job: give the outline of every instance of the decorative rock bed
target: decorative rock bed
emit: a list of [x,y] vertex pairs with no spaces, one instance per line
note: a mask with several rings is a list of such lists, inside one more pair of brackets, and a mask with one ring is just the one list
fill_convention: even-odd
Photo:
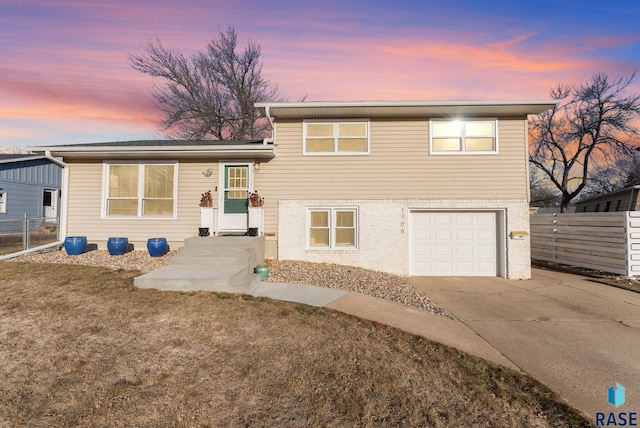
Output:
[[[271,270],[268,282],[284,282],[314,285],[361,293],[393,301],[404,305],[447,316],[446,311],[434,305],[427,296],[420,292],[406,279],[398,276],[377,271],[344,265],[295,261],[267,260]],[[170,264],[170,260],[177,252],[171,251],[161,257],[151,257],[147,251],[138,250],[129,252],[119,256],[111,256],[107,250],[96,250],[73,256],[67,255],[65,251],[54,250],[28,254],[8,260],[18,262],[75,264],[99,266],[111,269],[136,270],[146,273]]]

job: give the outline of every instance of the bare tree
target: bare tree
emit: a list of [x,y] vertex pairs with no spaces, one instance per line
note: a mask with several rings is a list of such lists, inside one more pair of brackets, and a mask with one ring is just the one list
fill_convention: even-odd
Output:
[[627,183],[631,178],[636,167],[636,156],[627,156],[621,159],[614,160],[609,164],[599,164],[595,166],[590,174],[588,182],[579,196],[580,199],[586,198],[615,191],[627,187]]
[[628,164],[624,171],[624,176],[625,180],[624,183],[624,187],[628,187],[638,185],[640,185],[640,156],[634,160],[635,161]]
[[550,187],[548,181],[544,177],[539,169],[532,164],[529,166],[530,172],[529,176],[530,182],[530,207],[555,207],[559,206],[560,196],[555,188]]
[[583,191],[589,182],[590,176],[596,168],[611,165],[617,160],[634,158],[637,151],[632,139],[638,136],[638,130],[633,124],[640,114],[640,95],[626,93],[636,73],[628,77],[619,77],[611,81],[606,74],[596,74],[587,82],[578,86],[560,85],[550,90],[551,98],[564,99],[562,103],[532,119],[532,142],[530,148],[530,162],[543,172],[550,182],[561,194],[561,211],[566,212],[570,202]]
[[164,114],[163,124],[168,136],[186,139],[207,139],[230,140],[263,138],[268,128],[266,121],[258,119],[259,115],[253,103],[271,101],[278,99],[277,86],[262,78],[261,47],[250,40],[242,53],[236,52],[237,36],[234,28],[229,27],[226,32],[220,31],[216,38],[209,42],[205,51],[198,52],[190,57],[186,57],[181,53],[164,47],[159,39],[151,40],[143,47],[144,53],[130,55],[129,59],[133,68],[143,73],[165,79],[165,85],[154,85],[152,90],[156,105]]

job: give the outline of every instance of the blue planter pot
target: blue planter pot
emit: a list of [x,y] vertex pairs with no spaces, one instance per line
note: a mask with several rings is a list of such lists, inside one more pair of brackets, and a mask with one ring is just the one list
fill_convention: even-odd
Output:
[[147,243],[147,247],[149,254],[153,257],[160,257],[164,255],[168,250],[168,246],[166,238],[150,238]]
[[128,238],[124,237],[109,237],[107,243],[107,247],[109,254],[113,256],[118,255],[123,255],[126,251],[128,244]]
[[73,236],[69,237],[66,237],[64,243],[64,247],[68,255],[80,255],[85,251],[87,243],[87,238],[84,236]]

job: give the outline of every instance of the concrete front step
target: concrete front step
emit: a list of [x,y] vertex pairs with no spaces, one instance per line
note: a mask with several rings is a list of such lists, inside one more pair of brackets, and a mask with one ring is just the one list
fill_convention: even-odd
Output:
[[249,254],[251,258],[249,263],[252,268],[263,262],[265,251],[265,237],[234,236],[221,236],[216,237],[193,237],[185,240],[185,245],[177,250],[179,255],[194,255],[203,256],[207,255],[214,256],[234,256],[238,255]]
[[189,246],[188,245],[178,248],[178,254],[188,256],[215,256],[238,255],[251,255],[254,250],[252,248],[232,247],[210,246],[212,247],[202,246]]
[[260,275],[247,275],[247,265],[212,266],[170,265],[138,277],[134,279],[134,286],[141,288],[151,288],[178,291],[193,291],[200,290],[221,292],[250,293],[255,286],[254,281],[244,281],[249,278],[254,279]]
[[251,259],[249,254],[231,256],[221,255],[217,256],[213,255],[192,255],[178,254],[171,259],[171,264],[176,265],[200,265],[205,266],[228,265],[245,265],[249,267]]
[[185,240],[185,246],[178,249],[178,254],[172,258],[171,265],[135,278],[134,285],[141,288],[153,288],[166,290],[187,291],[204,290],[222,292],[245,293],[251,293],[260,281],[260,276],[253,273],[254,267],[264,261],[264,237],[196,237]]
[[220,236],[216,237],[210,236],[208,237],[194,237],[185,239],[185,247],[206,247],[210,248],[215,246],[220,247],[251,248],[255,248],[264,238],[259,237],[237,236]]

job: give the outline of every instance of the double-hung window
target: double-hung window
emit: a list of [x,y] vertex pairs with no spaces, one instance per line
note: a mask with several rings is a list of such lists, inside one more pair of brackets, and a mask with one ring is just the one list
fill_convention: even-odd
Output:
[[0,213],[6,213],[7,197],[7,192],[0,192]]
[[357,209],[353,208],[308,208],[308,247],[312,249],[353,249],[357,247]]
[[139,164],[123,163],[107,163],[105,169],[105,216],[110,217],[175,217],[176,199],[176,164],[160,163]]
[[314,122],[304,122],[304,154],[311,155],[323,155],[330,154],[337,155],[360,154],[369,154],[369,129],[368,122],[362,121],[322,122]]
[[482,120],[432,120],[430,123],[430,147],[431,153],[453,154],[460,153],[497,153],[497,121],[484,119]]

